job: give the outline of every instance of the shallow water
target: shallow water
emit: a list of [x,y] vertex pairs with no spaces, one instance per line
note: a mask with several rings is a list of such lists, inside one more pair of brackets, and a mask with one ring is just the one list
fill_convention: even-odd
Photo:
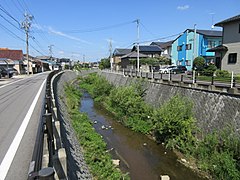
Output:
[[[131,179],[136,180],[159,180],[161,175],[169,175],[171,180],[199,180],[203,178],[200,178],[189,169],[184,166],[178,162],[175,154],[171,151],[164,148],[161,144],[157,144],[153,141],[148,138],[144,135],[132,131],[119,123],[106,111],[98,105],[94,103],[92,99],[89,94],[85,93],[84,94],[81,101],[81,106],[80,111],[87,113],[89,117],[93,122],[95,121],[94,127],[98,133],[102,135],[108,146],[108,148],[114,159],[120,159],[120,169],[125,172],[129,172]],[[103,126],[108,128],[106,129],[102,129]]]

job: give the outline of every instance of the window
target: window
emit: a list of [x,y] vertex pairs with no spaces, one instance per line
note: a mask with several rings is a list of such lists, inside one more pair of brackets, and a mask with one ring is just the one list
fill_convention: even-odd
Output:
[[182,45],[178,46],[177,47],[177,51],[182,51]]
[[191,66],[191,60],[186,60],[186,66]]
[[214,48],[216,46],[216,42],[211,40],[209,40],[208,43],[208,48]]
[[191,50],[191,48],[192,44],[186,44],[186,50]]
[[235,64],[237,61],[237,53],[230,53],[228,56],[228,64]]

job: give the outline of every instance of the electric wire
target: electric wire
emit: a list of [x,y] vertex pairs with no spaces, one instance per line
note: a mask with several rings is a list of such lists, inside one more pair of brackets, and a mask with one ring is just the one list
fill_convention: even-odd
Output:
[[0,3],[0,10],[3,12],[16,22],[17,22],[20,27],[21,25],[18,20],[11,15]]
[[101,31],[109,29],[111,29],[123,26],[130,24],[135,23],[135,21],[127,21],[129,22],[125,22],[113,25],[106,26],[94,28],[79,30],[67,30],[62,32],[69,33],[85,33],[94,32]]
[[10,24],[18,30],[23,33],[24,33],[21,28],[16,26],[16,25],[11,22],[1,14],[0,13],[0,17],[1,17]]

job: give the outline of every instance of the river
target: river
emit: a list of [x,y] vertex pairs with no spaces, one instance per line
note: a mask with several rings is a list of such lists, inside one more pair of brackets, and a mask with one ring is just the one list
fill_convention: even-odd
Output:
[[163,145],[155,143],[155,142],[144,135],[130,130],[119,123],[105,110],[101,106],[94,103],[93,100],[88,93],[84,93],[81,100],[81,104],[80,111],[87,113],[92,122],[94,122],[94,127],[98,133],[102,135],[104,139],[107,144],[109,152],[112,154],[113,159],[120,159],[120,169],[124,172],[128,172],[132,180],[159,180],[161,175],[169,175],[171,180],[199,180],[203,179],[199,177],[190,170],[177,161],[176,155],[171,151],[166,149]]

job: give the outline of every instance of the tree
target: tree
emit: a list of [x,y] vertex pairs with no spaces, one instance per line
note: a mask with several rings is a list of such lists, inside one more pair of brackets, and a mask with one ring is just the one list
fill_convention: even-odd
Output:
[[196,57],[193,62],[193,68],[197,70],[198,71],[202,71],[204,69],[205,63],[205,59],[203,57],[199,56],[200,57]]
[[102,69],[110,68],[110,59],[108,58],[105,58],[101,59],[101,60],[99,64],[99,68]]

